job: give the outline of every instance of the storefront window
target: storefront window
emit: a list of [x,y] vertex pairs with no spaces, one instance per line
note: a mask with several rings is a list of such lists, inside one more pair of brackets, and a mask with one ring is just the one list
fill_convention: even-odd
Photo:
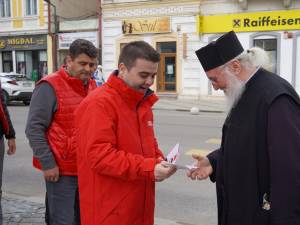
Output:
[[158,42],[157,45],[157,51],[160,53],[176,53],[176,42]]
[[2,53],[3,63],[3,72],[11,72],[13,71],[13,67],[12,52],[4,52]]
[[26,74],[26,70],[25,55],[24,51],[17,51],[16,54],[17,71],[17,73],[22,74],[26,75],[24,74]]
[[37,15],[37,0],[26,0],[26,15]]
[[254,39],[254,46],[259,47],[265,50],[268,54],[270,58],[271,64],[271,71],[275,73],[278,71],[276,71],[277,59],[277,39]]
[[0,0],[0,17],[10,17],[11,15],[11,13],[10,0]]

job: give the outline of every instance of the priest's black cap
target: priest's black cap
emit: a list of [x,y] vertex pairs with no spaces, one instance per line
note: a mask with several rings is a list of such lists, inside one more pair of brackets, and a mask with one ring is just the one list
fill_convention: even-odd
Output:
[[195,52],[202,66],[205,71],[208,71],[217,67],[223,65],[231,60],[241,54],[244,50],[236,35],[234,31],[230,31],[219,38],[218,39],[199,49]]

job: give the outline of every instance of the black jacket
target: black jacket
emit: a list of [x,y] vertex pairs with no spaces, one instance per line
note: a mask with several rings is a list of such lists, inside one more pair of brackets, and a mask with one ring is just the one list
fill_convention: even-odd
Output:
[[0,110],[0,112],[4,112],[4,117],[8,124],[8,132],[6,135],[4,131],[3,125],[4,124],[0,123],[0,136],[1,138],[4,134],[7,140],[8,139],[15,138],[15,131],[12,124],[9,113],[7,109],[7,107],[5,103],[4,104],[4,99],[2,89],[0,85],[0,91],[1,103],[0,108],[1,106],[2,110]]

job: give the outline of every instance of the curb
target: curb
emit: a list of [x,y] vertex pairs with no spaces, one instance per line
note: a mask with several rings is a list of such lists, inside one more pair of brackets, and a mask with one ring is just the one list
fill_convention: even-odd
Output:
[[[173,111],[186,112],[190,112],[190,109],[180,108],[163,108],[155,107],[151,110],[156,110],[169,111]],[[215,110],[211,109],[213,110],[207,109],[200,109],[199,112],[212,113],[223,113],[226,111],[222,110]]]

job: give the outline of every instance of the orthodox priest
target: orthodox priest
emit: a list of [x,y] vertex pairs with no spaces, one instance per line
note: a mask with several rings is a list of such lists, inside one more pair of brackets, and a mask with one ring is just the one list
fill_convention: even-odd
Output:
[[222,140],[220,148],[204,157],[194,155],[193,157],[198,160],[198,168],[189,172],[188,176],[194,179],[202,180],[208,177],[217,185],[218,225],[293,225],[300,224],[300,113],[300,102],[299,97],[291,85],[277,74],[271,72],[265,69],[267,57],[266,52],[261,49],[255,48],[244,50],[235,33],[232,31],[196,51],[197,56],[207,76],[214,88],[223,90],[228,99],[229,111],[222,130]]

